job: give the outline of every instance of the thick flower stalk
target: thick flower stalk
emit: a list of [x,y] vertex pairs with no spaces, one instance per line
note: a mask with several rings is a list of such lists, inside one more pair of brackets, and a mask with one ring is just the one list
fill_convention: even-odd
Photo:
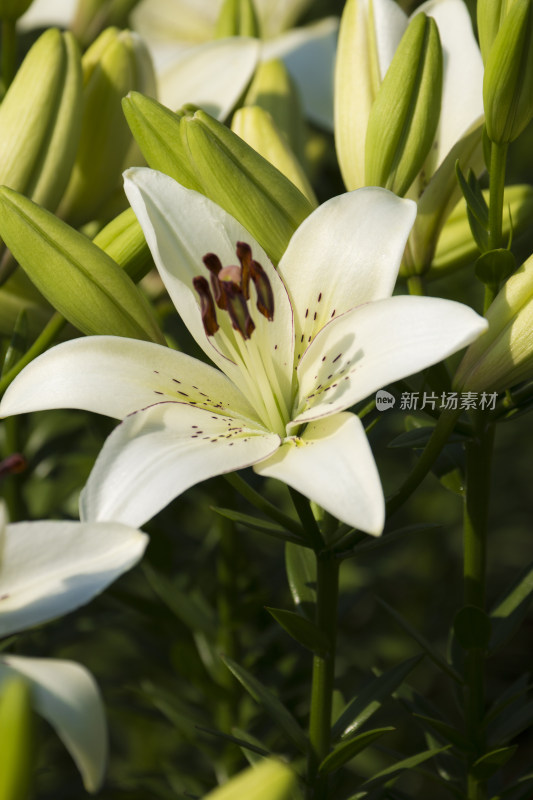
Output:
[[140,222],[162,278],[183,321],[218,370],[177,351],[124,338],[90,337],[62,344],[35,360],[11,385],[0,406],[3,415],[54,407],[82,408],[124,419],[105,444],[81,498],[82,515],[87,519],[143,524],[189,486],[212,476],[253,465],[257,473],[284,481],[347,523],[377,535],[384,525],[384,502],[379,476],[360,420],[345,410],[385,385],[438,362],[476,338],[487,324],[468,307],[454,302],[427,298],[391,297],[405,243],[414,218],[415,206],[382,189],[370,188],[336,197],[316,210],[298,227],[276,271],[264,251],[237,221],[205,197],[150,169],[136,169],[126,172],[126,192]]

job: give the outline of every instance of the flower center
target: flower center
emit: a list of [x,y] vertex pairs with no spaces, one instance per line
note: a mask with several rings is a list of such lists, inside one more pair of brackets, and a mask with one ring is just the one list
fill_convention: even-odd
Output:
[[259,312],[269,320],[273,321],[274,309],[274,299],[270,282],[261,265],[253,259],[250,246],[243,242],[237,242],[236,253],[240,266],[234,265],[223,267],[218,256],[211,252],[202,257],[204,264],[210,272],[211,288],[205,277],[199,275],[193,279],[193,285],[199,296],[203,323],[206,334],[211,337],[218,331],[219,327],[215,305],[229,316],[232,326],[245,340],[250,338],[256,327],[250,312],[250,280],[253,282],[256,294],[256,306]]

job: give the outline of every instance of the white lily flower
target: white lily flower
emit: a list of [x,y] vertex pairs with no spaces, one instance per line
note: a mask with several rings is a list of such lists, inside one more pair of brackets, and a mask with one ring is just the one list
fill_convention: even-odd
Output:
[[[67,613],[86,603],[132,566],[141,558],[148,540],[146,535],[119,523],[25,522],[6,525],[4,512],[0,504],[0,636],[6,636]],[[16,673],[29,681],[34,707],[54,728],[77,764],[87,791],[97,791],[103,779],[107,756],[107,732],[103,702],[94,678],[84,667],[71,661],[2,655],[0,659],[0,686]]]
[[[235,219],[202,195],[181,186],[167,176],[144,168],[126,172],[125,191],[138,217],[162,278],[182,319],[218,370],[179,352],[149,343],[114,337],[90,337],[60,344],[34,361],[13,381],[0,406],[1,415],[58,407],[82,408],[124,419],[107,440],[81,497],[82,516],[88,519],[113,519],[141,525],[188,487],[210,477],[253,465],[256,472],[282,480],[346,523],[378,536],[384,525],[384,499],[375,463],[359,417],[344,411],[385,385],[434,364],[469,343],[486,328],[486,322],[463,304],[433,298],[391,297],[405,244],[415,216],[415,204],[376,187],[337,196],[314,211],[294,233],[276,271],[262,248]],[[210,276],[218,307],[214,303],[206,278]],[[242,267],[227,267],[236,261],[235,251]]]
[[17,24],[21,30],[28,30],[35,28],[55,26],[69,29],[75,16],[78,0],[33,0],[32,4],[19,20]]
[[[161,102],[176,110],[183,102],[194,102],[211,111],[191,96],[183,100],[182,60],[186,64],[198,44],[212,42],[202,50],[205,70],[210,72],[214,80],[219,81],[218,69],[224,72],[232,71],[233,85],[241,85],[241,92],[252,74],[248,72],[245,82],[242,67],[231,63],[242,57],[238,48],[251,40],[237,37],[226,40],[228,48],[224,58],[218,58],[212,41],[223,0],[142,0],[132,14],[132,25],[146,40],[150,48],[158,76]],[[292,28],[311,0],[255,0],[254,4],[257,12],[263,41],[260,56],[263,61],[281,57],[299,89],[304,109],[309,119],[326,128],[332,129],[333,113],[333,73],[338,24],[338,18],[331,17],[301,28]],[[224,119],[222,111],[217,116]],[[217,98],[214,90],[211,97]]]
[[[434,18],[438,28],[443,51],[443,87],[440,119],[434,141],[422,170],[407,195],[418,202],[418,216],[409,243],[415,265],[432,255],[440,229],[461,195],[455,175],[455,164],[458,158],[464,171],[470,166],[477,172],[483,168],[481,133],[483,122],[483,65],[480,51],[473,34],[470,18],[463,0],[430,0],[416,9],[415,14],[423,13]],[[335,131],[337,155],[346,187],[351,190],[365,185],[365,142],[370,109],[400,41],[410,21],[394,0],[348,0],[341,24],[335,79]]]

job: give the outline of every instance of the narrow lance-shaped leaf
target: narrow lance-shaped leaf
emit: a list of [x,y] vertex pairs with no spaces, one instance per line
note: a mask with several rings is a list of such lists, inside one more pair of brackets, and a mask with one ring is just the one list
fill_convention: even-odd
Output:
[[449,746],[442,748],[432,748],[405,759],[400,760],[376,774],[369,780],[362,784],[361,788],[367,789],[376,785],[393,780],[403,772],[407,770],[414,770],[421,764],[439,754],[449,749]]
[[529,564],[491,612],[492,634],[490,645],[491,650],[498,648],[508,640],[516,631],[524,619],[530,606],[533,593],[533,564]]
[[310,549],[287,543],[285,551],[285,562],[289,587],[297,610],[313,622],[315,618],[317,572],[316,557]]
[[282,609],[268,608],[266,609],[289,635],[302,645],[311,651],[320,655],[326,654],[331,646],[327,636],[314,623],[297,613]]
[[324,774],[329,774],[336,771],[346,763],[352,759],[384,734],[396,729],[389,726],[364,732],[337,745],[334,749],[321,763],[319,767],[319,773]]

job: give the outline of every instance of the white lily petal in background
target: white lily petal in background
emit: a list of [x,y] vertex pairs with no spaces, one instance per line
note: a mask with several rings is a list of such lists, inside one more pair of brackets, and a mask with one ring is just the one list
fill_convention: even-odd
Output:
[[99,520],[114,519],[129,524],[142,525],[187,488],[208,478],[250,466],[267,457],[279,447],[280,437],[263,429],[247,427],[239,418],[217,415],[181,403],[164,403],[128,417],[106,440],[80,498],[80,511],[82,519]]
[[0,685],[14,675],[21,675],[30,682],[33,706],[53,727],[71,755],[81,773],[85,788],[90,792],[97,792],[103,781],[107,758],[108,740],[104,708],[99,690],[92,676],[84,667],[71,661],[27,658],[16,656],[1,656],[0,661]]
[[176,43],[181,40],[199,43],[208,40],[212,35],[222,0],[141,0],[132,12],[130,19],[133,28],[141,33],[145,37],[149,44],[158,44],[166,42]]
[[356,305],[391,296],[395,284],[404,248],[416,215],[416,205],[411,201],[401,200],[389,191],[372,187],[334,197],[320,206],[302,223],[292,237],[277,269],[290,290],[294,314],[297,351],[296,356],[304,350],[312,337],[334,316],[338,316]]
[[254,0],[254,4],[260,23],[260,28],[261,34],[264,39],[270,39],[279,35],[279,34],[295,25],[304,12],[312,5],[313,0]]
[[4,636],[58,617],[85,604],[141,559],[149,539],[144,533],[114,522],[101,524],[64,521],[16,522],[7,526],[0,568],[0,636]]
[[297,86],[305,114],[311,121],[328,130],[333,131],[333,93],[335,57],[339,22],[337,18],[330,17],[313,24],[288,31],[275,39],[264,42],[261,54],[262,60],[281,58]]
[[35,28],[54,26],[65,28],[69,28],[74,18],[76,10],[78,4],[78,0],[34,0],[29,9],[22,15],[17,24],[20,30],[27,30]]
[[434,172],[454,145],[483,113],[483,101],[482,92],[484,68],[479,47],[473,33],[470,16],[463,0],[430,0],[417,9],[416,13],[424,13],[434,18],[437,24],[443,50],[444,68],[441,113],[435,148],[430,151],[430,174]]
[[179,401],[187,397],[201,405],[222,410],[227,406],[244,415],[254,418],[254,411],[240,391],[218,370],[183,353],[148,342],[113,336],[94,336],[72,340],[58,345],[34,360],[8,388],[0,404],[0,416],[57,408],[78,408],[121,419],[133,412],[164,400]]
[[469,307],[458,302],[426,297],[396,296],[357,307],[327,325],[315,338],[304,355],[298,368],[299,393],[292,425],[330,415],[343,410],[371,395],[380,388],[417,372],[440,361],[470,343],[487,328],[487,322]]
[[259,58],[260,44],[258,40],[244,37],[233,37],[205,43],[187,51],[178,53],[177,59],[172,63],[167,63],[163,71],[157,75],[159,101],[174,111],[188,102],[199,106],[217,119],[224,120],[228,115],[250,81]]
[[253,470],[262,475],[279,479],[302,493],[344,522],[368,533],[378,535],[382,532],[385,518],[385,505],[379,476],[363,425],[357,416],[349,413],[344,413],[308,424],[302,437],[286,440],[273,456],[255,466]]

